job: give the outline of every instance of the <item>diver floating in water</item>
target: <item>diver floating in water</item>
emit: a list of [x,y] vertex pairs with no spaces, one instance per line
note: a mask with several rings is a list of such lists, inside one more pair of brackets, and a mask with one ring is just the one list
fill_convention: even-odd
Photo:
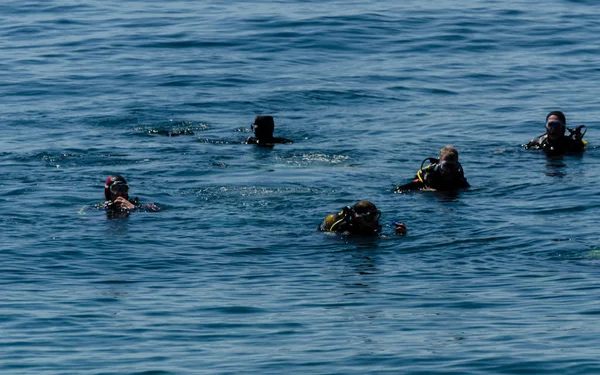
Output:
[[[588,129],[585,125],[581,125],[574,129],[566,127],[566,116],[560,111],[552,111],[546,117],[546,133],[540,136],[535,138],[525,145],[525,149],[542,150],[549,156],[559,156],[568,153],[582,153],[588,143],[582,139]],[[567,129],[570,133],[567,137],[565,134]]]
[[[381,233],[381,227],[379,220],[381,213],[374,204],[368,201],[359,201],[353,207],[348,206],[344,207],[341,211],[336,214],[329,214],[318,227],[318,230],[327,232],[346,233],[354,235],[374,236]],[[405,224],[399,222],[394,224],[396,234],[405,234],[407,230]]]
[[108,215],[112,217],[126,217],[132,210],[155,211],[160,211],[159,207],[152,203],[148,204],[140,204],[138,198],[130,199],[129,196],[129,187],[124,177],[120,175],[112,175],[107,178],[104,188],[104,192],[106,200],[101,206],[106,210]]
[[274,128],[274,120],[272,116],[256,116],[252,128],[254,132],[254,136],[249,137],[244,143],[249,144],[255,144],[259,146],[268,147],[273,147],[274,144],[283,143],[292,143],[293,141],[285,138],[273,136]]
[[[461,165],[458,161],[458,152],[453,146],[446,146],[439,151],[439,159],[432,158],[428,158],[423,161],[420,168],[412,182],[402,185],[398,185],[394,190],[395,193],[406,191],[426,189],[438,191],[453,191],[470,186],[465,177],[463,169]],[[424,162],[430,162],[430,164],[423,168]]]

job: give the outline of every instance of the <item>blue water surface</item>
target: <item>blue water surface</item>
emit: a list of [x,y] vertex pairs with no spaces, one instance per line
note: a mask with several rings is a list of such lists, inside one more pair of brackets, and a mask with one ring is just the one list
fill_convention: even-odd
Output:
[[[593,1],[335,1],[77,1],[5,1],[0,4],[0,115],[0,167],[0,286],[0,373],[5,374],[245,374],[600,374],[600,235],[597,229],[600,189],[599,149],[600,4]],[[449,143],[457,148],[471,188],[453,196],[427,192],[392,194],[392,186],[410,181],[422,161]],[[521,146],[544,131],[544,118],[550,110],[564,110],[569,126],[587,124],[589,145],[584,155],[552,159]],[[353,238],[316,232],[317,225],[328,214],[364,198],[373,201],[382,212],[383,237]],[[111,220],[93,205],[102,202],[105,177],[116,173],[126,176],[135,197],[161,205],[161,212],[134,212],[127,218]],[[242,144],[256,115],[274,115],[277,135],[296,140],[293,144],[264,149]],[[394,236],[391,224],[396,219],[408,224],[407,236]],[[173,131],[186,133],[176,137],[161,135]]]

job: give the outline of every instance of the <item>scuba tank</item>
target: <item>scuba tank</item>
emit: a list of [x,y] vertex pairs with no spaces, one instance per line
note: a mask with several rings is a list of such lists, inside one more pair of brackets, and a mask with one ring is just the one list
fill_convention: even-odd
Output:
[[330,232],[336,232],[335,228],[339,228],[342,227],[342,231],[346,229],[352,225],[355,212],[353,208],[349,206],[345,206],[342,210],[336,214],[332,214],[327,216],[324,223],[326,223],[328,228],[327,230]]

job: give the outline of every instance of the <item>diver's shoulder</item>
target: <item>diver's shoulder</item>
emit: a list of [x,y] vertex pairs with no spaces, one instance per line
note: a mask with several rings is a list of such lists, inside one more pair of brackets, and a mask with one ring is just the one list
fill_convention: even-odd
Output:
[[538,149],[542,148],[547,139],[547,135],[543,134],[534,138],[529,142],[525,145],[525,149]]
[[273,138],[272,142],[274,143],[285,144],[292,143],[295,141],[286,138],[280,137],[273,137]]

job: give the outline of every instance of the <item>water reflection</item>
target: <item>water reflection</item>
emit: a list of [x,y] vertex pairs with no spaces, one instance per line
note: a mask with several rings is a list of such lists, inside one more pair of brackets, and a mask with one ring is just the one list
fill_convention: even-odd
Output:
[[455,190],[453,191],[435,191],[434,193],[440,202],[445,203],[453,202],[457,202],[460,195],[461,190]]
[[107,211],[106,216],[107,214],[107,222],[109,225],[109,229],[113,234],[120,235],[124,235],[128,233],[129,225],[128,214],[125,216],[116,216],[111,214]]
[[347,247],[340,251],[332,254],[337,258],[332,260],[333,264],[341,264],[343,268],[340,270],[341,276],[340,285],[344,291],[342,295],[352,295],[372,292],[372,285],[377,279],[377,274],[379,273],[378,260],[379,242],[383,238],[375,237],[367,237],[355,236],[347,238]]
[[566,164],[563,162],[562,157],[558,158],[548,158],[548,161],[546,165],[546,169],[545,174],[550,177],[555,177],[562,178],[566,176],[567,175],[566,171],[561,170],[565,168],[566,168]]
[[115,210],[107,209],[105,211],[107,219],[108,220],[117,220],[124,219],[128,218],[130,214],[130,210]]

